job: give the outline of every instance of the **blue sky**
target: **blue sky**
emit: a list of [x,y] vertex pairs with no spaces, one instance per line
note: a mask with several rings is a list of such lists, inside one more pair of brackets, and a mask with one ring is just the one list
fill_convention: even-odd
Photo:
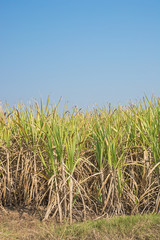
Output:
[[45,102],[49,94],[51,103],[55,104],[62,95],[62,106],[67,102],[69,107],[76,105],[85,109],[88,105],[91,109],[96,104],[103,106],[110,102],[112,106],[119,104],[127,104],[130,100],[134,102],[138,99],[140,99],[146,94],[149,98],[153,92],[156,96],[160,96],[160,0],[13,0],[0,0],[0,100],[13,105],[21,101],[26,104],[34,99],[39,100],[41,97]]

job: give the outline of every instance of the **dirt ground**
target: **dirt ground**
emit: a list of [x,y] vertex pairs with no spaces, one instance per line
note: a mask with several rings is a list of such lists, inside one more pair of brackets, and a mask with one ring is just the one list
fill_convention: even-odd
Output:
[[[160,240],[160,215],[154,218],[152,215],[146,216],[141,216],[136,222],[134,217],[129,218],[127,217],[108,220],[103,219],[102,221],[92,221],[81,223],[77,223],[70,226],[64,223],[60,225],[61,224],[57,224],[51,217],[48,221],[41,221],[39,212],[34,212],[29,209],[25,208],[13,209],[5,209],[1,207],[0,212],[0,240],[65,240],[117,240]],[[125,231],[129,226],[131,230]]]

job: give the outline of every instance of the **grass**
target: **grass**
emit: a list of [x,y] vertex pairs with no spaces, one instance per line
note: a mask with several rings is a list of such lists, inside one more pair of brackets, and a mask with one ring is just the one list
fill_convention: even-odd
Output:
[[126,107],[120,106],[116,108],[107,107],[102,109],[98,108],[91,111],[82,112],[75,107],[72,112],[66,110],[61,114],[58,113],[57,107],[49,106],[49,97],[44,108],[42,101],[40,106],[36,103],[30,106],[19,105],[13,109],[8,105],[0,111],[0,207],[10,207],[14,208],[23,207],[27,207],[39,213],[41,219],[46,220],[51,217],[58,222],[63,223],[69,220],[70,224],[76,221],[82,221],[92,219],[103,216],[110,216],[131,215],[148,213],[158,213],[160,209],[160,99],[152,97],[150,100],[146,97],[136,105],[130,104]]
[[64,240],[62,239],[71,240],[88,240],[92,239],[101,240],[119,240],[117,239],[124,240],[151,240],[160,240],[160,214],[137,215],[135,216],[124,216],[88,221],[79,223],[75,223],[71,225],[65,224],[59,225],[52,222],[54,221],[41,222],[37,219],[32,216],[25,214],[20,217],[17,212],[10,212],[10,215],[6,216],[1,216],[0,227],[0,239],[3,240],[22,240],[20,239],[26,240],[33,239],[41,240],[45,239],[52,240]]

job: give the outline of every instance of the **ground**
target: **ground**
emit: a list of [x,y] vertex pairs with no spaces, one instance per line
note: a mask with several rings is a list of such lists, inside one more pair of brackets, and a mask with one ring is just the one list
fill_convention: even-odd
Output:
[[41,221],[39,216],[35,214],[27,209],[12,210],[8,210],[0,209],[0,240],[46,240],[44,239],[53,240],[61,240],[65,239],[70,240],[95,240],[130,240],[149,240],[151,239],[156,240],[160,240],[160,214],[156,214],[129,216],[125,216],[109,218],[106,218],[84,222],[75,223],[71,226],[67,223],[60,224],[56,223],[51,217],[48,221]]

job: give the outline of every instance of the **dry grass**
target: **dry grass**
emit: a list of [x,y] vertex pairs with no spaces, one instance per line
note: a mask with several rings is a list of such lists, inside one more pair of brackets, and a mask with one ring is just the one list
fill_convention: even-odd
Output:
[[42,240],[48,239],[49,240],[64,240],[62,239],[71,240],[88,240],[92,239],[101,240],[132,240],[160,240],[160,215],[150,215],[152,214],[142,216],[138,215],[134,216],[126,216],[103,219],[78,223],[71,225],[66,224],[58,225],[51,220],[46,222],[40,222],[38,218],[34,216],[29,214],[26,210],[22,212],[12,211],[10,210],[8,215],[0,215],[0,239],[3,240]]

